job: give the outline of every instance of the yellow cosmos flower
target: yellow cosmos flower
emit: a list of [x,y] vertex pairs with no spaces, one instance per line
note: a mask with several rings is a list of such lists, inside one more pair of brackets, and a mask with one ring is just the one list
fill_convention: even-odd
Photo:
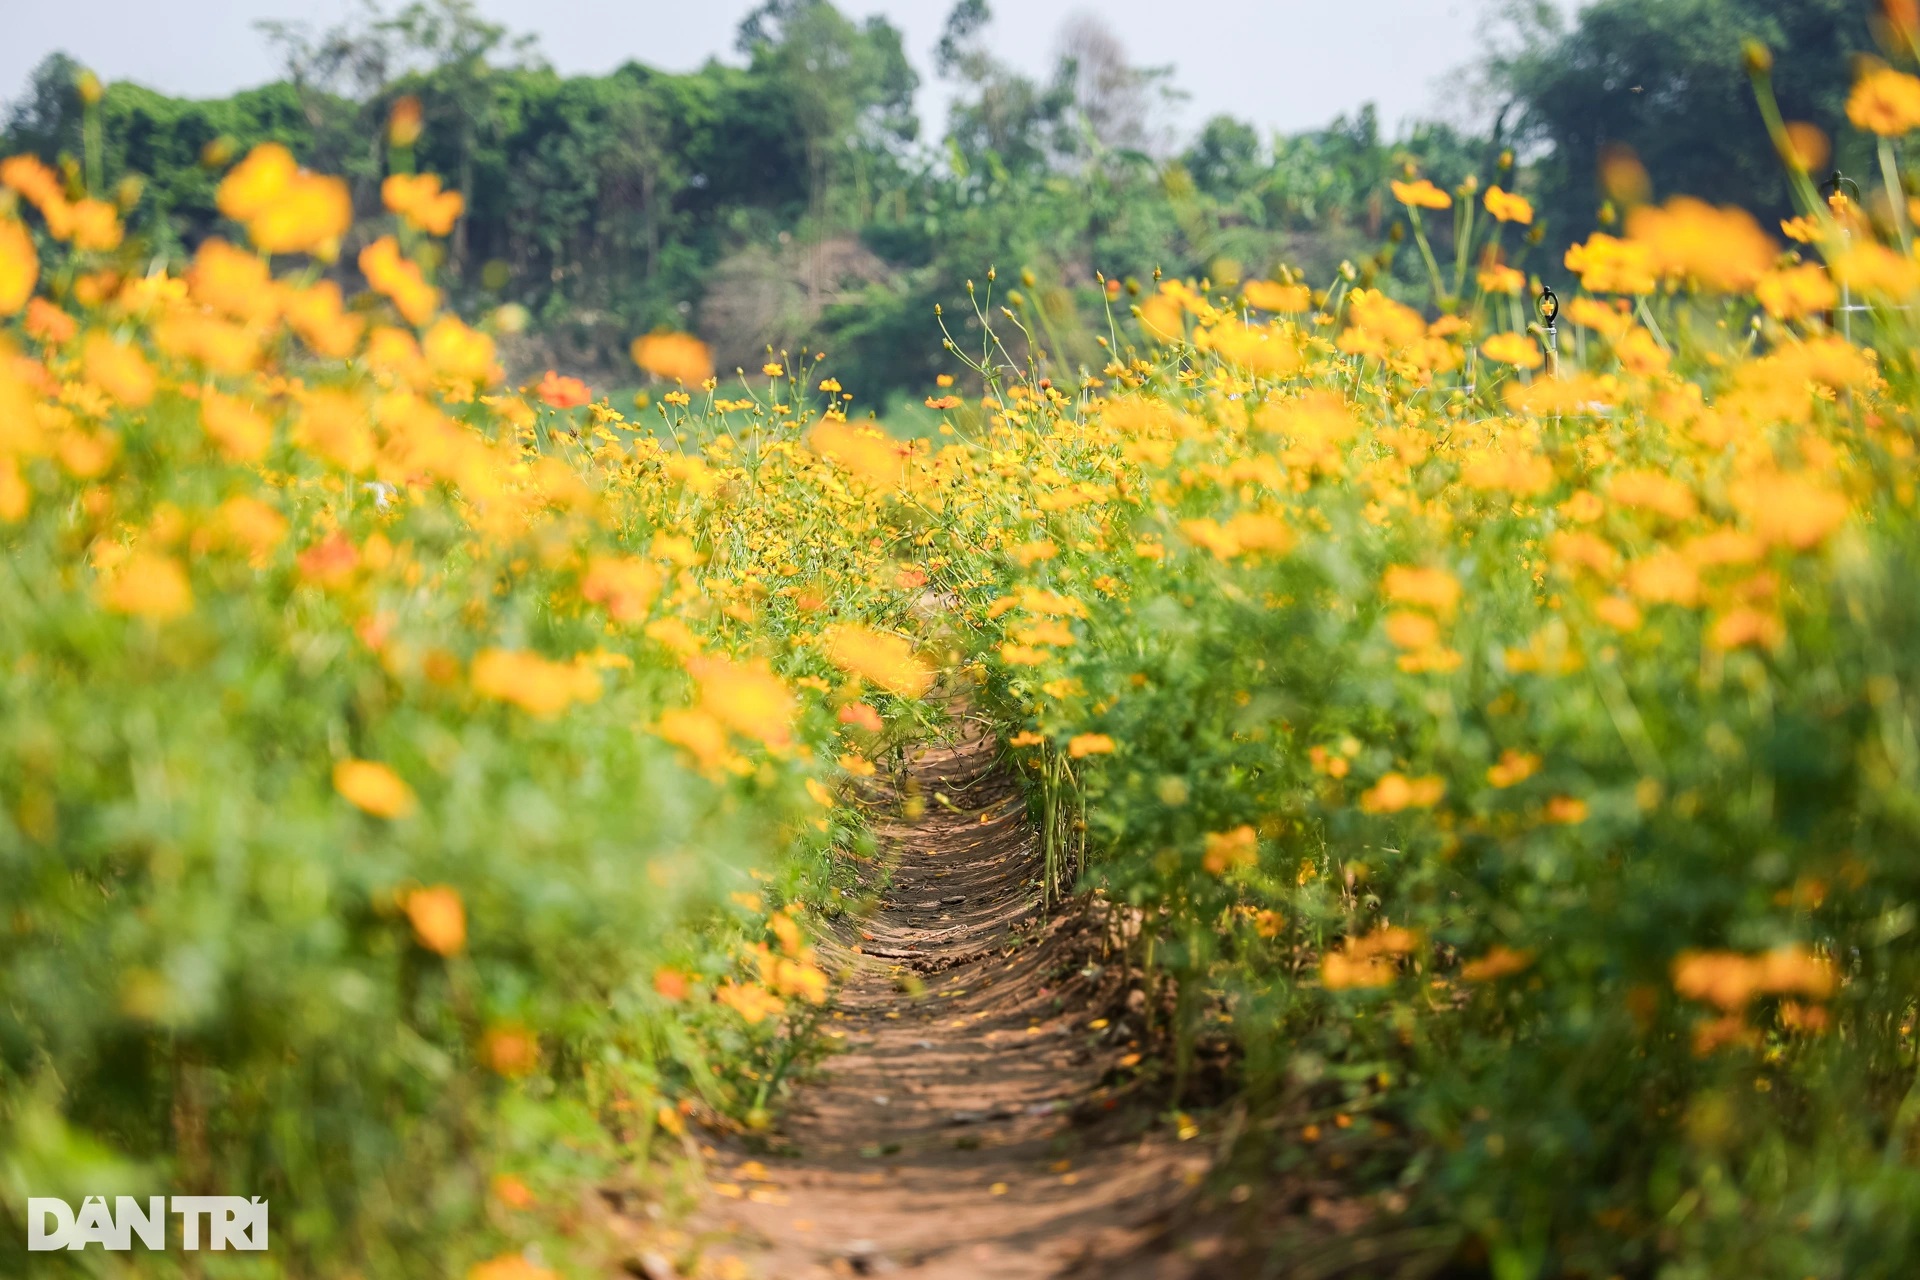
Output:
[[0,316],[11,316],[25,308],[37,282],[39,273],[38,255],[24,226],[16,219],[0,217]]
[[405,895],[402,905],[417,940],[423,948],[443,956],[452,956],[464,948],[467,935],[466,915],[463,901],[458,891],[451,886],[438,885],[413,890]]
[[336,791],[357,808],[375,816],[390,819],[406,816],[418,808],[414,791],[388,765],[374,761],[351,759],[341,761],[334,766],[332,780]]
[[698,385],[714,375],[710,348],[692,335],[674,333],[657,333],[636,339],[631,346],[631,357],[639,367],[656,377],[683,385]]
[[1481,345],[1482,352],[1490,360],[1529,370],[1539,368],[1544,362],[1544,357],[1538,345],[1529,337],[1521,333],[1503,332],[1489,337]]
[[1849,120],[1858,128],[1885,137],[1899,137],[1920,126],[1920,79],[1881,64],[1871,64],[1857,80],[1847,101],[1846,109]]
[[103,606],[113,612],[159,620],[179,617],[191,611],[195,602],[185,568],[173,557],[137,551],[114,573],[101,590],[100,597]]
[[1532,222],[1534,214],[1531,204],[1525,197],[1505,191],[1495,184],[1489,187],[1484,198],[1485,207],[1497,220],[1525,225]]
[[1394,180],[1389,184],[1396,200],[1412,208],[1426,208],[1440,210],[1451,208],[1453,198],[1425,178],[1409,182]]
[[900,697],[914,699],[922,697],[932,685],[934,674],[930,666],[916,654],[909,640],[855,624],[846,624],[831,628],[822,636],[828,660],[844,671],[862,678]]

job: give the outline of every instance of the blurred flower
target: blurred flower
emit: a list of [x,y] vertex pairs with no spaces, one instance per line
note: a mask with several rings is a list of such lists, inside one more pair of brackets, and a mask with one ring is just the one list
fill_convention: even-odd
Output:
[[0,215],[0,316],[12,315],[22,310],[31,298],[39,273],[39,257],[25,227],[15,219]]
[[457,890],[445,884],[411,890],[403,899],[403,908],[420,946],[442,956],[452,956],[464,948],[467,934],[466,914],[463,902]]
[[855,624],[844,624],[827,629],[822,638],[828,661],[845,671],[858,676],[899,697],[913,699],[921,698],[932,685],[934,674],[930,666],[915,653],[912,644],[905,639]]
[[658,333],[635,339],[631,351],[633,360],[640,368],[657,377],[683,385],[696,385],[713,376],[712,358],[708,346],[690,335],[675,333]]
[[1920,79],[1878,63],[1869,63],[1856,81],[1846,104],[1847,117],[1857,128],[1886,137],[1899,137],[1920,126]]
[[1509,332],[1503,332],[1491,336],[1482,343],[1481,350],[1491,360],[1524,369],[1538,369],[1544,362],[1544,357],[1536,343],[1524,334]]
[[1628,220],[1629,239],[1644,247],[1655,270],[1668,277],[1688,279],[1708,290],[1726,293],[1749,292],[1772,265],[1778,249],[1748,212],[1735,208],[1719,209],[1689,197],[1676,197],[1663,208],[1643,207],[1634,210]]
[[1075,736],[1068,742],[1068,754],[1071,758],[1079,759],[1094,755],[1109,754],[1116,750],[1116,744],[1110,736],[1098,733],[1084,733]]
[[1452,198],[1424,177],[1411,182],[1391,181],[1390,186],[1396,200],[1408,207],[1441,210],[1452,206]]
[[565,410],[587,404],[592,396],[586,384],[577,378],[559,376],[554,370],[548,369],[534,390],[535,395],[544,403],[553,408]]
[[1484,198],[1485,207],[1497,220],[1525,225],[1532,222],[1534,214],[1533,208],[1527,199],[1517,194],[1507,192],[1495,185],[1489,187]]
[[441,179],[435,174],[392,174],[382,184],[382,200],[385,208],[424,233],[440,237],[447,236],[464,209],[464,197],[457,191],[441,191]]
[[338,762],[334,767],[332,780],[336,791],[353,805],[374,816],[391,819],[407,816],[417,809],[417,801],[411,788],[387,765],[374,761],[350,759]]
[[113,612],[159,620],[179,617],[193,610],[194,598],[186,572],[177,559],[148,552],[135,552],[105,583],[100,592],[102,606]]

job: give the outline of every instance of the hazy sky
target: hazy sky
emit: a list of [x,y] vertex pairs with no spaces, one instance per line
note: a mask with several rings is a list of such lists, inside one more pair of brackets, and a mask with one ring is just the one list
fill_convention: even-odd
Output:
[[[1465,107],[1448,74],[1472,58],[1484,0],[995,0],[991,44],[1005,60],[1036,74],[1050,67],[1057,35],[1070,14],[1097,12],[1121,38],[1136,64],[1174,64],[1177,85],[1191,95],[1177,122],[1188,129],[1218,111],[1288,130],[1318,125],[1371,99],[1389,126],[1419,114],[1459,118]],[[347,14],[350,0],[0,0],[0,100],[18,97],[33,66],[47,53],[63,49],[110,79],[131,79],[169,93],[210,97],[273,79],[278,67],[252,23],[264,18],[297,18],[322,28]],[[481,12],[514,30],[536,33],[545,57],[561,72],[604,72],[630,59],[675,70],[695,68],[712,55],[731,59],[734,29],[755,0],[477,0]],[[952,0],[836,0],[849,14],[883,13],[902,29],[924,80],[930,80],[930,54]],[[931,128],[945,115],[939,86],[927,85],[921,106]]]

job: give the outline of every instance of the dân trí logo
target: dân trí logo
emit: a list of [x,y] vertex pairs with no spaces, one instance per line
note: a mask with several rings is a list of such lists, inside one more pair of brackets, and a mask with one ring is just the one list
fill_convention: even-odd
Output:
[[96,1244],[109,1251],[130,1250],[135,1238],[151,1252],[168,1248],[167,1211],[180,1219],[179,1245],[183,1249],[265,1251],[268,1247],[268,1203],[259,1197],[219,1196],[128,1197],[118,1196],[111,1210],[104,1196],[88,1196],[77,1211],[65,1199],[30,1196],[28,1200],[28,1251],[84,1250]]

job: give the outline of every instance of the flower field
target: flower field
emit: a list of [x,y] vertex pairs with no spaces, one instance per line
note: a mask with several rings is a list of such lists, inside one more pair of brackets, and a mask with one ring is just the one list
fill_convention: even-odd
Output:
[[[558,373],[516,390],[497,367],[502,314],[467,323],[445,310],[433,266],[460,199],[411,171],[402,119],[381,215],[355,225],[345,186],[263,146],[220,179],[230,235],[169,264],[124,237],[115,201],[24,156],[0,162],[0,816],[0,1184],[13,1234],[26,1196],[206,1191],[272,1200],[275,1250],[204,1262],[204,1275],[467,1275],[493,1280],[592,1270],[580,1189],[625,1167],[668,1213],[690,1195],[699,1133],[764,1134],[814,1058],[832,983],[813,947],[873,846],[853,783],[940,724],[930,689],[963,690],[1019,760],[1055,887],[1130,907],[1158,1050],[1139,1065],[1168,1099],[1231,1097],[1246,1231],[1272,1229],[1264,1185],[1308,1171],[1353,1182],[1383,1217],[1431,1225],[1447,1260],[1494,1275],[1898,1276],[1919,1257],[1920,533],[1913,219],[1892,147],[1920,118],[1920,81],[1880,68],[1859,81],[1855,123],[1884,139],[1885,185],[1857,199],[1814,191],[1804,135],[1770,117],[1804,208],[1779,228],[1697,200],[1624,200],[1622,223],[1567,255],[1558,324],[1543,333],[1517,257],[1534,214],[1507,166],[1449,192],[1411,173],[1393,186],[1432,283],[1420,307],[1370,286],[1364,266],[1327,280],[1161,281],[1135,299],[1114,283],[1104,369],[1047,364],[1029,304],[982,273],[975,334],[949,338],[937,436],[907,443],[866,424],[824,355],[774,352],[762,371],[719,380],[698,340],[661,332],[634,343],[652,399],[619,407]],[[1456,261],[1436,261],[1422,219],[1450,217]],[[74,1274],[132,1274],[76,1253]]]

